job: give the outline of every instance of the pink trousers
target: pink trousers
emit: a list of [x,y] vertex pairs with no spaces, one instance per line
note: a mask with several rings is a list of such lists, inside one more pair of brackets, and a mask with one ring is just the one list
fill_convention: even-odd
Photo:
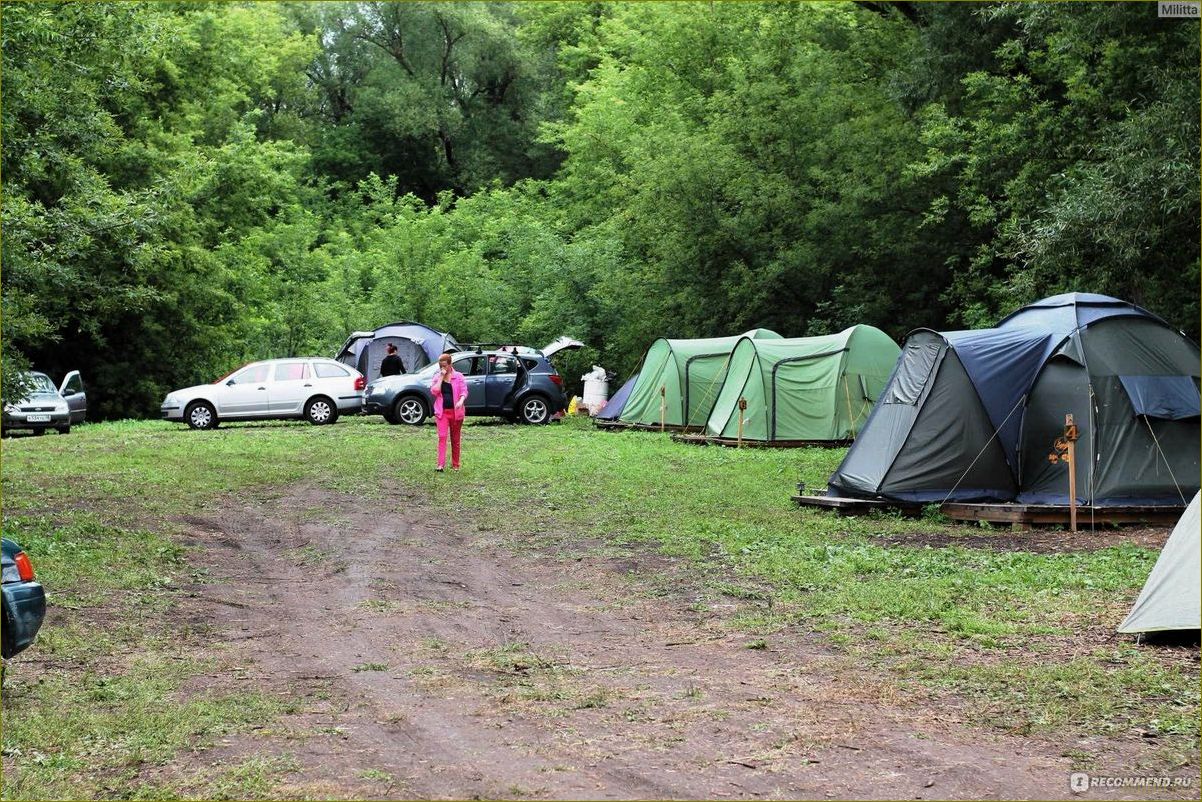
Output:
[[460,465],[460,443],[461,439],[462,419],[457,420],[453,410],[444,412],[437,416],[438,446],[438,460],[437,464],[439,468],[444,468],[446,464],[446,457],[448,434],[451,442],[452,467],[458,469]]

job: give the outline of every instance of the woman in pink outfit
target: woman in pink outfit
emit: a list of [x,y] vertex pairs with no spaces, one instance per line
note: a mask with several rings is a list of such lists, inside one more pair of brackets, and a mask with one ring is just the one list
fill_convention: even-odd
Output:
[[436,470],[441,472],[445,470],[448,434],[451,442],[452,468],[456,471],[460,469],[460,444],[462,424],[465,416],[465,407],[468,391],[464,376],[453,368],[450,354],[443,354],[438,359],[439,370],[435,373],[430,387],[434,402],[433,412],[437,423],[438,437],[438,459]]

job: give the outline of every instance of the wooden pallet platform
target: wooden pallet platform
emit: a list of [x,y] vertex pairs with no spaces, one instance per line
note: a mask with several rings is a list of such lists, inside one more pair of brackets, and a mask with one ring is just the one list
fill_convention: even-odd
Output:
[[[830,448],[850,446],[851,440],[832,441],[806,440],[785,440],[767,441],[743,439],[741,447],[746,448],[794,448],[809,447]],[[696,434],[677,433],[672,436],[673,441],[698,445],[718,445],[728,447],[740,447],[737,438],[718,437]]]
[[[1018,528],[1034,525],[1070,525],[1070,508],[1066,505],[1044,505],[1009,503],[949,503],[941,505],[941,512],[950,519],[960,521],[985,521],[993,523],[1009,523]],[[1184,512],[1185,505],[1156,506],[1133,505],[1092,508],[1087,506],[1078,506],[1077,511],[1078,528],[1100,525],[1127,524],[1174,525]]]
[[[594,418],[594,425],[599,428],[612,431],[619,430],[642,431],[659,433],[661,430],[659,425],[635,424],[618,421],[599,421]],[[684,426],[674,425],[665,425],[663,432],[678,432],[683,430]]]
[[799,506],[834,510],[839,514],[845,516],[863,515],[873,511],[896,511],[906,517],[918,517],[922,512],[922,505],[904,504],[883,500],[836,497],[821,495],[793,495],[793,499]]
[[682,432],[678,432],[671,435],[671,439],[675,442],[696,445],[710,445],[710,438],[703,434],[690,434]]
[[[1033,526],[1070,525],[1070,511],[1068,505],[1044,505],[1009,503],[949,503],[941,505],[940,512],[952,521],[1008,524],[1020,532]],[[1077,518],[1079,529],[1102,525],[1138,524],[1171,526],[1177,522],[1185,510],[1185,505],[1133,505],[1127,506],[1093,508],[1085,506],[1078,507]],[[819,494],[815,495],[796,495],[792,497],[799,506],[833,510],[844,516],[863,515],[875,510],[897,512],[907,517],[916,517],[922,514],[923,505],[899,503],[881,499],[866,499],[835,497]]]

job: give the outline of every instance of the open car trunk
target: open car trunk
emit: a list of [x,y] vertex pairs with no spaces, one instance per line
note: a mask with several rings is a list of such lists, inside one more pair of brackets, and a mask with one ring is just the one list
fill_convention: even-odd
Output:
[[566,336],[562,336],[540,349],[543,355],[549,358],[560,351],[573,349],[583,347],[583,343],[579,341]]

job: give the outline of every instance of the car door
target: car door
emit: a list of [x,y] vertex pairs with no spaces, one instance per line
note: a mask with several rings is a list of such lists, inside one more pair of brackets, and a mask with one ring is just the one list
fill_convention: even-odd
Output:
[[301,360],[275,362],[268,391],[271,413],[279,416],[299,415],[304,403],[312,394],[313,382],[309,364]]
[[507,403],[514,390],[520,368],[520,364],[517,356],[509,354],[492,354],[487,357],[488,372],[486,390],[486,405],[490,413],[499,413],[506,409]]
[[464,375],[468,391],[468,395],[465,404],[465,412],[472,414],[479,414],[483,412],[486,400],[486,374],[483,366],[485,357],[477,355],[453,357],[453,367]]
[[235,418],[239,417],[264,416],[270,413],[270,403],[269,382],[271,365],[267,363],[257,363],[246,367],[228,378],[215,397],[219,416]]
[[71,371],[64,378],[60,387],[60,393],[66,401],[70,410],[70,423],[74,424],[83,422],[86,418],[87,400],[85,389],[79,371]]

